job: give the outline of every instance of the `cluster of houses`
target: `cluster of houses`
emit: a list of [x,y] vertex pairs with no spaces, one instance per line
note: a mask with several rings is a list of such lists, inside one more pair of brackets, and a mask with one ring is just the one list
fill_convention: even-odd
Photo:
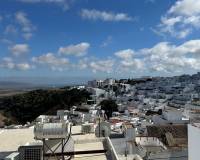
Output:
[[[191,76],[187,75],[172,77],[156,77],[154,78],[148,77],[137,79],[123,79],[119,80],[111,79],[89,81],[87,85],[83,86],[72,86],[81,89],[86,89],[91,93],[91,97],[86,103],[79,106],[74,106],[69,110],[58,110],[56,115],[41,115],[31,124],[27,128],[27,136],[32,143],[34,138],[34,134],[38,135],[36,126],[40,126],[40,136],[44,136],[48,131],[48,136],[57,137],[56,141],[50,139],[46,142],[44,137],[43,141],[34,141],[34,147],[36,142],[38,154],[41,160],[46,160],[45,156],[49,155],[53,149],[45,150],[43,145],[48,143],[51,149],[53,143],[60,144],[59,135],[52,135],[56,134],[55,130],[64,131],[69,134],[70,142],[61,137],[62,143],[66,141],[67,148],[63,147],[52,153],[52,159],[68,159],[65,154],[72,154],[71,159],[91,159],[130,160],[175,160],[198,160],[199,155],[198,148],[200,144],[200,73]],[[29,149],[35,150],[31,143],[29,144],[19,144],[18,148],[11,152],[4,151],[2,155],[8,159],[14,157],[26,157],[25,155],[31,152],[24,152]],[[117,105],[117,111],[112,111],[112,116],[108,119],[105,115],[105,111],[101,109],[100,103],[104,100],[113,100]],[[0,133],[0,139],[8,133],[11,134],[10,128]],[[20,128],[12,130],[15,135],[19,132]],[[71,129],[63,129],[62,127],[72,125]],[[80,107],[89,110],[78,110]],[[7,144],[8,151],[10,147],[14,147]],[[0,160],[1,158],[1,146],[0,148]],[[46,126],[47,130],[41,127]],[[22,152],[19,148],[23,148]],[[76,154],[82,154],[81,156]]]

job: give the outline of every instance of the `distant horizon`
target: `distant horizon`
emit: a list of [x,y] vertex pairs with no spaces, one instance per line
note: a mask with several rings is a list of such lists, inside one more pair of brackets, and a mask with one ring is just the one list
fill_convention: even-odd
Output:
[[[168,76],[150,76],[132,77],[95,77],[82,77],[78,76],[70,77],[33,77],[0,77],[0,88],[1,86],[1,82],[25,84],[26,85],[32,85],[36,87],[42,86],[46,87],[47,86],[57,86],[74,85],[86,85],[88,81],[95,80],[103,80],[108,78],[112,78],[117,80],[122,79],[135,79],[151,77],[153,78],[156,77],[172,77],[186,75],[194,75],[192,74],[176,74],[178,75]],[[197,74],[198,72],[194,73]]]

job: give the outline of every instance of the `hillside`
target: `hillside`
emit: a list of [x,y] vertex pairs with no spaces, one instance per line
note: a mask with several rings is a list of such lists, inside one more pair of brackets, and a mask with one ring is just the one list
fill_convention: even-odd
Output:
[[[86,102],[90,95],[86,90],[71,89],[65,88],[65,89],[43,90],[38,90],[30,91],[26,93],[5,97],[0,98],[0,112],[4,117],[4,122],[7,124],[24,124],[24,123],[33,121],[35,118],[42,114],[55,114],[58,109],[70,109],[71,106],[81,104],[82,102]],[[6,116],[6,121],[5,119]]]

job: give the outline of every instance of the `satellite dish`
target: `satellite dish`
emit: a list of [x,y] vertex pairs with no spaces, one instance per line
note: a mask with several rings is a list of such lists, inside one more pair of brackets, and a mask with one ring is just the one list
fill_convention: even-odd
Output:
[[111,132],[111,127],[109,123],[107,122],[102,122],[99,124],[98,125],[95,129],[95,133],[96,137],[109,137],[109,136]]

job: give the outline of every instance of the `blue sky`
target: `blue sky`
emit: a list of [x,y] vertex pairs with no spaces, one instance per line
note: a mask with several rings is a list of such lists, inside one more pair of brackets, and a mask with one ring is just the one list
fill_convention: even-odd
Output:
[[200,0],[80,0],[0,0],[0,78],[15,77],[21,78],[26,77],[49,77],[55,78],[64,77],[68,78],[77,77],[89,77],[98,78],[113,77],[117,78],[128,77],[155,76],[169,76],[183,74],[191,74],[199,71],[200,63],[199,55],[200,53],[200,39],[199,35],[200,23]]

